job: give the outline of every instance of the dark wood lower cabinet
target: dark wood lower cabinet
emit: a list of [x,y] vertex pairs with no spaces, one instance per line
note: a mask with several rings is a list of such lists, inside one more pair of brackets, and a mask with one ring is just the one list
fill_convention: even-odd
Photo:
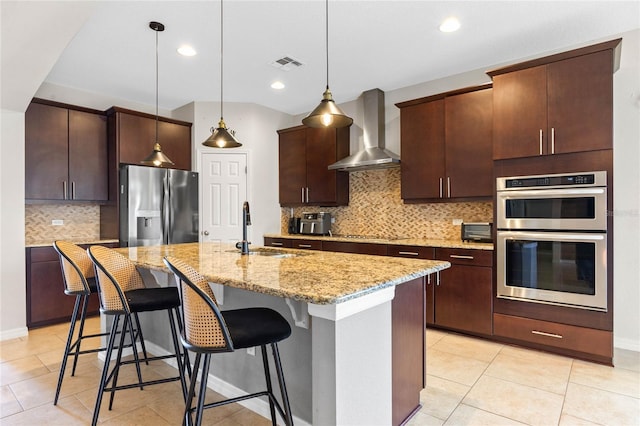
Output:
[[426,366],[425,362],[424,299],[425,278],[421,277],[395,287],[395,296],[392,302],[392,412],[392,425],[400,425],[409,417],[421,407],[420,398],[420,392],[426,385],[425,373]]
[[569,356],[586,359],[611,365],[613,356],[613,332],[551,322],[495,313],[494,318],[494,334],[497,338],[544,350],[551,350]]
[[[27,310],[27,325],[29,329],[54,324],[70,321],[76,297],[64,294],[64,286],[59,257],[57,253],[53,247],[33,247],[26,249],[26,273],[27,283],[26,288]],[[88,308],[88,315],[96,315],[99,311],[99,302],[97,293],[90,296]],[[115,248],[116,244],[104,244]]]

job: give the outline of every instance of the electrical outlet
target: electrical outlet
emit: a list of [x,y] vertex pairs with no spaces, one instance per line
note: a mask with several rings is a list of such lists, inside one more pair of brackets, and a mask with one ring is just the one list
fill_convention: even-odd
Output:
[[453,219],[452,222],[453,225],[461,225],[463,223],[463,219]]
[[53,219],[51,223],[54,226],[60,226],[64,225],[64,221],[62,220]]
[[251,347],[247,348],[247,354],[253,356],[255,356],[255,347]]

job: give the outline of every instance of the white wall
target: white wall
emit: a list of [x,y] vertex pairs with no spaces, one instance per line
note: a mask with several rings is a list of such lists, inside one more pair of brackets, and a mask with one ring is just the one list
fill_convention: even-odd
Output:
[[640,351],[640,169],[640,29],[623,34],[620,69],[614,74],[614,237],[614,346]]
[[24,213],[24,113],[5,110],[0,110],[0,340],[18,337],[26,334],[25,250]]

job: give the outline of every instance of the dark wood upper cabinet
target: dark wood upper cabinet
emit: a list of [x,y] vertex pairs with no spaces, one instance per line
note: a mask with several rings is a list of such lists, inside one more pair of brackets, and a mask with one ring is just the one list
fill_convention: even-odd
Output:
[[492,91],[490,86],[481,86],[427,97],[397,104],[401,111],[401,197],[406,202],[458,201],[466,199],[490,198],[492,194]]
[[107,141],[107,132],[106,117],[101,112],[81,108],[49,101],[34,99],[25,113],[25,200],[105,201],[108,199],[107,184],[108,180]]
[[[109,118],[110,149],[115,155],[116,168],[121,164],[138,164],[151,153],[156,141],[156,116],[124,109],[117,107],[113,107],[107,111]],[[191,154],[192,150],[191,137],[191,123],[160,117],[158,117],[158,139],[163,151],[174,163],[173,169],[191,170]]]
[[334,206],[341,205],[347,205],[349,200],[349,178],[347,173],[328,169],[329,165],[349,155],[349,128],[331,129],[320,129],[298,126],[293,128],[279,130],[279,201],[282,206],[309,205]]
[[609,149],[613,147],[613,74],[619,60],[620,39],[489,72],[493,80],[494,104],[493,126],[494,130],[493,159],[505,159]]

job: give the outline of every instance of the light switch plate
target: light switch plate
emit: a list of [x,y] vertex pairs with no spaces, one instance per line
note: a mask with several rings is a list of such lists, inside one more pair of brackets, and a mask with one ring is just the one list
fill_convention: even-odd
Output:
[[452,222],[453,225],[461,225],[463,223],[463,219],[453,219]]
[[60,226],[64,225],[64,220],[55,219],[50,223],[54,226]]

